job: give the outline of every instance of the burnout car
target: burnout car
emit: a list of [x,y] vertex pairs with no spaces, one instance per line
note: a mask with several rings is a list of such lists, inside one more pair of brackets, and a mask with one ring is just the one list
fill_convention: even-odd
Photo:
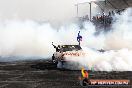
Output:
[[[62,65],[63,67],[63,63],[66,62],[67,62],[68,58],[73,57],[77,57],[85,55],[85,54],[82,50],[81,46],[77,45],[59,45],[59,51],[54,52],[52,57],[52,61],[54,64],[58,64],[59,61]],[[67,58],[67,59],[66,60],[66,58]]]

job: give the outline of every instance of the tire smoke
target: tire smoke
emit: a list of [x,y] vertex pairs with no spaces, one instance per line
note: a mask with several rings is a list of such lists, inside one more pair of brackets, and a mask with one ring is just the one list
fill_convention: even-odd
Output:
[[[116,15],[115,17],[116,21],[112,23],[112,28],[108,33],[102,32],[98,35],[95,36],[96,30],[94,25],[90,22],[84,22],[83,25],[84,26],[81,30],[78,24],[73,23],[68,25],[64,25],[62,26],[58,29],[53,28],[49,23],[42,23],[40,24],[34,21],[30,20],[24,20],[26,21],[18,20],[11,20],[1,21],[0,24],[0,56],[3,57],[10,57],[14,56],[23,57],[34,57],[51,58],[52,55],[55,50],[52,45],[51,43],[54,41],[55,45],[62,44],[78,44],[76,40],[77,34],[80,29],[81,33],[82,37],[83,35],[83,40],[81,44],[83,50],[88,54],[84,57],[76,58],[66,58],[71,60],[72,61],[78,62],[80,65],[90,69],[93,67],[95,70],[106,71],[132,71],[132,64],[131,66],[132,58],[132,34],[132,29],[131,31],[132,25],[132,17],[131,12],[132,14],[132,9],[130,8],[124,12],[120,15]],[[99,49],[103,49],[107,51],[103,53],[101,53],[97,51],[95,51]],[[7,59],[15,60],[19,60],[19,58],[9,58]],[[0,61],[4,61],[1,57]]]
[[[86,38],[87,42],[86,46],[83,46],[82,44],[83,50],[84,53],[85,51],[86,55],[85,57],[71,58],[67,58],[67,60],[71,60],[73,62],[79,63],[78,69],[82,69],[79,67],[85,67],[85,69],[93,70],[98,71],[132,71],[132,63],[131,65],[132,59],[132,39],[132,29],[131,31],[132,25],[132,17],[131,12],[132,14],[132,9],[130,8],[128,9],[120,15],[116,15],[115,17],[116,21],[112,24],[112,30],[107,33],[101,33],[100,35],[96,36],[93,35],[94,33],[95,31],[92,33],[89,34],[89,37]],[[102,52],[98,52],[97,49],[103,49],[107,51],[103,53]],[[87,32],[86,34],[88,34]],[[90,34],[92,34],[91,36]],[[74,69],[73,67],[72,69]]]

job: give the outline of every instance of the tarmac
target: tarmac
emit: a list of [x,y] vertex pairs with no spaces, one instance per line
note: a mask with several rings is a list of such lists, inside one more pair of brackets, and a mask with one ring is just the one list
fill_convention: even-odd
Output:
[[[81,87],[80,82],[79,77],[81,76],[81,72],[78,70],[59,69],[53,64],[48,60],[35,60],[31,61],[25,61],[7,62],[0,62],[0,88],[82,88],[82,85]],[[131,79],[132,82],[132,72],[127,71],[123,72],[118,72],[114,71],[112,72],[98,71],[94,71],[96,72],[89,71],[89,75],[90,79]],[[109,88],[107,87],[91,87],[94,88]],[[132,87],[117,87],[120,88],[132,88]]]

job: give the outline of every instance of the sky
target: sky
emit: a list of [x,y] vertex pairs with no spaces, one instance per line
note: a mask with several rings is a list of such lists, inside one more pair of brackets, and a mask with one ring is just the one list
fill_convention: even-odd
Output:
[[[76,17],[77,16],[76,11],[76,5],[75,7],[76,2],[80,2],[80,0],[76,1],[78,0],[0,0],[0,19],[7,19],[18,18],[23,20],[28,19],[39,21],[57,21],[59,22],[71,20],[71,19]],[[84,5],[79,5],[79,16],[83,16],[89,14],[89,4],[82,4]],[[81,2],[86,2],[90,0],[88,0],[81,0]]]

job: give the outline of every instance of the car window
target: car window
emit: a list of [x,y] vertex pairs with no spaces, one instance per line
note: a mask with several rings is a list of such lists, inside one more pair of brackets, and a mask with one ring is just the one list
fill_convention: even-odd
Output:
[[83,49],[78,45],[64,45],[63,47],[62,45],[62,50],[63,52],[70,51],[77,51]]

